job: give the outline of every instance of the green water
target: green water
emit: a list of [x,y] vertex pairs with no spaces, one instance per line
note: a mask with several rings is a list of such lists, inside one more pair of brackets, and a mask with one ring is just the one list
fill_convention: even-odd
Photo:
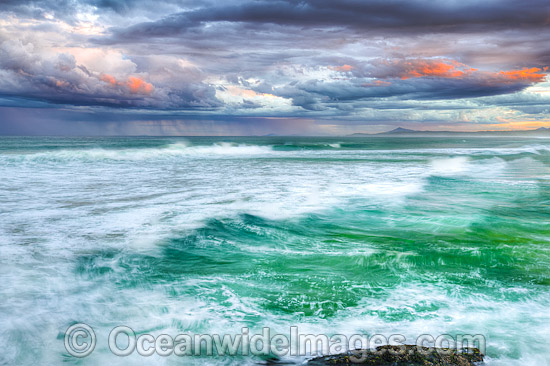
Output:
[[[110,353],[106,341],[110,329],[122,323],[141,333],[239,333],[243,325],[259,331],[264,326],[286,334],[290,326],[299,326],[300,332],[318,334],[403,334],[411,342],[421,334],[482,334],[487,338],[488,365],[550,365],[550,193],[550,142],[546,139],[510,138],[425,138],[325,138],[271,137],[261,138],[0,138],[1,297],[0,339],[8,351],[0,359],[15,364],[57,364],[61,362],[84,364],[244,364],[262,362],[262,357],[141,357],[118,358]],[[79,360],[67,355],[63,347],[63,331],[74,322],[85,322],[95,329],[99,342],[92,355]]]

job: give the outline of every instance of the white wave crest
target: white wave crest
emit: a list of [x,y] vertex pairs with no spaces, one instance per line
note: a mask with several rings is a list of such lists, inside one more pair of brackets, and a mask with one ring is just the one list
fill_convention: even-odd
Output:
[[177,157],[202,157],[207,158],[241,156],[251,156],[269,154],[273,152],[272,146],[248,145],[222,142],[209,145],[192,145],[183,142],[179,142],[162,147],[154,148],[110,149],[95,148],[79,150],[68,150],[53,151],[30,154],[4,155],[3,159],[14,162],[35,161],[39,162],[46,161],[113,160],[142,160]]
[[443,175],[452,175],[456,174],[461,173],[467,170],[468,166],[468,157],[461,156],[445,159],[436,159],[431,162],[432,174]]

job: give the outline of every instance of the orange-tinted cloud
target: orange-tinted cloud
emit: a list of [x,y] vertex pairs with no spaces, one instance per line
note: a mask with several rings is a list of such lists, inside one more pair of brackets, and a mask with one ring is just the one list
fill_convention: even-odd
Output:
[[518,83],[523,84],[540,82],[545,80],[548,67],[541,68],[537,67],[499,71],[495,72],[485,71],[478,71],[477,69],[453,60],[419,59],[413,60],[401,60],[385,61],[381,72],[374,76],[381,78],[393,78],[397,77],[403,79],[427,77],[434,78],[474,79],[483,84],[507,84]]
[[129,88],[132,93],[138,93],[149,94],[153,91],[153,87],[152,84],[148,83],[141,79],[136,77],[129,77],[127,83],[128,88]]
[[102,74],[99,79],[114,86],[120,86],[128,89],[132,93],[146,94],[150,94],[154,89],[153,85],[137,77],[132,77],[134,76],[129,77],[127,81],[118,81],[114,76],[107,74],[103,74]]
[[105,82],[109,83],[114,86],[118,84],[117,80],[113,76],[106,74],[102,74],[99,79]]
[[327,68],[337,71],[341,71],[346,72],[350,71],[355,68],[354,67],[350,65],[344,64],[345,65],[337,66],[330,66]]
[[501,71],[498,74],[499,78],[509,81],[520,81],[537,82],[542,82],[546,75],[539,72],[543,71],[542,69],[535,67],[532,68],[525,68],[521,70],[517,70]]
[[459,62],[455,61],[425,60],[415,60],[411,61],[401,62],[403,69],[400,73],[399,77],[403,80],[414,77],[428,77],[451,78],[460,78],[470,74],[477,70]]

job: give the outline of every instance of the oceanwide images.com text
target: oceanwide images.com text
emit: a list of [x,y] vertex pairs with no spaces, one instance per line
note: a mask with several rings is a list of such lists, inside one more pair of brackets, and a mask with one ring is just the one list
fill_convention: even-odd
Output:
[[[440,353],[451,352],[475,347],[484,352],[486,343],[484,335],[457,334],[453,336],[446,334],[439,335],[423,334],[414,339],[409,339],[400,333],[387,336],[380,334],[368,335],[356,334],[349,336],[341,334],[328,335],[324,334],[301,334],[297,326],[291,326],[288,334],[274,333],[270,327],[263,327],[261,333],[252,334],[249,328],[243,327],[239,334],[193,334],[183,333],[175,335],[165,334],[154,335],[137,333],[130,327],[122,325],[113,328],[104,339],[108,348],[113,355],[124,357],[136,353],[142,356],[205,356],[246,356],[250,355],[261,356],[273,355],[278,357],[289,356],[314,356],[334,354],[360,349],[374,349],[379,346],[413,344],[419,347],[420,352],[436,352]],[[72,324],[65,332],[64,345],[66,350],[72,357],[85,357],[91,355],[98,343],[98,338],[92,327],[83,323]],[[361,362],[364,356],[360,351],[352,356],[352,362]],[[383,349],[379,352],[405,352],[405,347],[389,350]]]

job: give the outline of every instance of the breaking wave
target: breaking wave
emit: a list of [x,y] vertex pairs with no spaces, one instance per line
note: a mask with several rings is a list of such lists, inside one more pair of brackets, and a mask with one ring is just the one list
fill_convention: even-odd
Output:
[[155,148],[106,149],[102,148],[94,148],[78,150],[73,150],[69,149],[36,153],[24,154],[11,154],[1,155],[2,159],[13,162],[26,161],[53,161],[98,160],[142,160],[177,157],[207,157],[212,158],[265,155],[274,152],[270,146],[263,146],[222,142],[211,144],[213,145],[192,145],[188,143],[178,142],[163,147]]

